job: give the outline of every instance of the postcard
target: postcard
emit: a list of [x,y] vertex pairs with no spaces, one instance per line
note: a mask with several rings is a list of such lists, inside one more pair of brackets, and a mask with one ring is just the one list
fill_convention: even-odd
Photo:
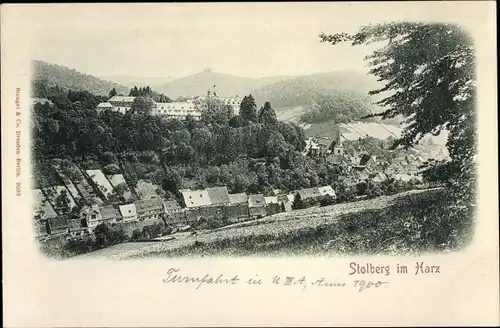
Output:
[[499,250],[497,150],[496,16],[495,2],[429,1],[421,2],[364,2],[33,4],[1,6],[2,92],[3,313],[6,327],[102,327],[239,326],[497,326],[499,322]]

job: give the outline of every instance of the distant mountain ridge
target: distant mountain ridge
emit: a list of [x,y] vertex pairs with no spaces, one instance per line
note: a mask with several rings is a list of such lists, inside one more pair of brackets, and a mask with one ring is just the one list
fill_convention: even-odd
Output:
[[210,71],[206,71],[197,73],[168,82],[161,85],[155,86],[155,89],[165,94],[174,99],[180,96],[187,96],[185,97],[204,95],[208,90],[213,91],[222,96],[231,97],[248,95],[253,90],[262,86],[289,78],[289,76],[275,76],[259,78],[242,77],[238,76]]
[[[265,85],[251,92],[259,105],[268,100],[275,107],[291,107],[308,105],[317,100],[317,96],[327,96],[333,93],[344,93],[357,94],[361,97],[368,98],[368,92],[379,88],[383,85],[373,76],[354,71],[334,71],[332,72],[320,73],[296,77],[275,82],[276,83]],[[370,99],[374,102],[381,97],[371,96]]]
[[88,91],[96,95],[108,95],[110,92],[114,87],[118,94],[128,94],[129,90],[127,87],[113,82],[103,80],[91,75],[85,74],[61,65],[53,64],[37,60],[32,60],[32,80],[43,80],[47,81],[48,86],[53,86],[57,85],[62,88],[77,91]]

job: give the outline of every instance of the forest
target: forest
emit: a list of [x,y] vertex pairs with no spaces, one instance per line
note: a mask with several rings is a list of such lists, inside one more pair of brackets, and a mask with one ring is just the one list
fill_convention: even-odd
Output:
[[306,137],[303,130],[295,124],[278,121],[271,104],[267,103],[258,111],[252,96],[245,97],[241,106],[240,115],[236,116],[216,98],[208,97],[202,105],[202,120],[189,119],[182,121],[147,115],[147,111],[136,110],[126,114],[110,111],[98,112],[94,109],[103,98],[84,91],[66,91],[59,88],[38,85],[34,91],[42,89],[53,104],[35,105],[33,113],[33,155],[35,180],[43,186],[46,175],[42,169],[47,160],[57,158],[74,160],[87,169],[103,169],[112,165],[121,167],[133,188],[138,179],[148,179],[162,187],[167,197],[180,188],[201,188],[218,185],[226,185],[230,192],[268,193],[274,188],[289,190],[332,184],[338,175],[337,168],[328,166],[324,159],[313,159],[302,155]]

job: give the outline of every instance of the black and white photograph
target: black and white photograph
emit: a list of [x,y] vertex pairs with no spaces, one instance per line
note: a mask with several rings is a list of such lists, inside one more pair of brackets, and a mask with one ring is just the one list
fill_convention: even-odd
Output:
[[2,6],[2,152],[3,234],[10,302],[10,327],[111,326],[241,326],[364,325],[387,326],[498,323],[498,280],[498,209],[495,3],[491,2],[446,1],[371,2],[31,4]]
[[[32,173],[33,221],[41,251],[51,257],[93,256],[126,259],[156,257],[201,256],[337,256],[357,254],[410,254],[460,251],[473,239],[476,173],[476,90],[474,41],[465,28],[450,23],[390,21],[365,25],[362,20],[322,30],[319,24],[308,22],[303,28],[291,30],[275,22],[237,24],[233,22],[183,24],[153,21],[158,26],[135,29],[121,28],[96,34],[78,26],[69,34],[57,29],[57,21],[42,23],[54,31],[43,35],[33,52],[32,73]],[[92,29],[99,30],[99,20]]]

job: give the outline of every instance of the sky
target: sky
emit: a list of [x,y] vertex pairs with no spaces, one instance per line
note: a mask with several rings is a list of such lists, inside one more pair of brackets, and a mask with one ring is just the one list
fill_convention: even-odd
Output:
[[363,25],[394,20],[417,20],[421,17],[444,17],[442,11],[436,14],[436,9],[418,4],[404,3],[383,6],[364,3],[338,3],[261,3],[121,4],[93,4],[39,5],[26,8],[24,18],[29,17],[29,23],[22,27],[29,36],[31,58],[42,60],[76,69],[81,72],[98,76],[124,75],[139,77],[182,77],[210,68],[217,72],[250,77],[259,77],[277,75],[300,75],[339,70],[350,70],[367,71],[367,62],[362,59],[375,47],[358,46],[354,47],[349,44],[333,46],[320,42],[318,33],[355,32]]

